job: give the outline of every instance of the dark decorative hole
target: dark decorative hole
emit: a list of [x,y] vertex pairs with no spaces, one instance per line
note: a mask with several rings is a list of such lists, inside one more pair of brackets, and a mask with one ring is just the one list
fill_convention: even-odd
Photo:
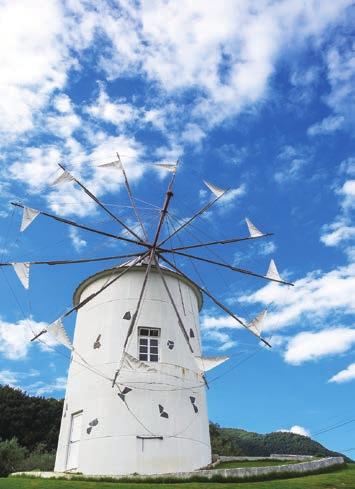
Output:
[[117,394],[119,398],[123,401],[125,401],[125,395],[132,391],[132,389],[127,387],[123,387],[125,388],[120,392]]
[[194,338],[195,336],[194,332],[191,327],[189,333],[190,338]]
[[86,431],[87,431],[87,434],[90,434],[92,430],[92,427],[88,427]]
[[195,403],[196,402],[196,398],[194,396],[190,396],[190,400],[193,407],[195,413],[198,413],[198,408]]
[[99,335],[98,336],[95,342],[94,343],[94,349],[97,349],[101,347],[100,338],[101,340],[101,334]]
[[89,425],[89,426],[93,427],[98,425],[98,419],[96,418],[90,422]]
[[169,418],[169,416],[167,412],[165,411],[163,406],[159,404],[158,406],[159,408],[160,416],[164,418]]
[[167,343],[168,348],[171,350],[173,349],[175,344],[174,345],[174,341],[170,340],[168,340]]
[[130,311],[128,311],[124,314],[123,319],[128,320],[132,319],[131,318],[131,314]]

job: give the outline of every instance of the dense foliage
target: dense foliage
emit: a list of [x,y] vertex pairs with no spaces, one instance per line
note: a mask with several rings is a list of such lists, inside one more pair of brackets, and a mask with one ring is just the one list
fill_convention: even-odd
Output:
[[267,456],[274,454],[298,454],[320,456],[334,456],[340,455],[327,449],[319,443],[308,437],[286,432],[276,432],[265,434],[260,434],[239,429],[231,428],[221,428],[218,424],[210,423],[210,428],[212,448],[213,453],[224,455]]
[[9,440],[15,437],[21,446],[31,450],[41,444],[44,449],[51,451],[56,449],[60,425],[63,402],[52,398],[47,398],[30,396],[18,389],[15,389],[8,386],[0,386],[0,439],[5,440]]
[[12,472],[23,471],[41,470],[46,471],[51,471],[54,469],[55,451],[47,452],[42,445],[39,445],[31,452],[25,448],[21,447],[15,437],[10,440],[0,441],[0,477],[6,476]]

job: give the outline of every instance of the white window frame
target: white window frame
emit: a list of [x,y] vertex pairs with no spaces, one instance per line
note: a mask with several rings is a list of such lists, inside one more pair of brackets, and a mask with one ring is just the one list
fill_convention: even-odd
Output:
[[[146,327],[143,326],[138,328],[138,356],[139,360],[147,362],[156,363],[160,361],[160,340],[161,332],[160,328],[156,328]],[[151,332],[157,332],[157,334],[151,334]],[[142,334],[142,332],[147,332],[147,334]],[[156,357],[156,359],[151,359]]]

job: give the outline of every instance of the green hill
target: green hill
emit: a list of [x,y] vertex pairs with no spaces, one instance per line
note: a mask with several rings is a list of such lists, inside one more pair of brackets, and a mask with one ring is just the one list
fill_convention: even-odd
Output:
[[[21,446],[31,451],[40,444],[48,453],[56,449],[62,411],[63,401],[52,398],[30,396],[22,391],[8,386],[0,386],[0,439],[9,440],[15,436]],[[307,437],[290,433],[277,432],[264,435],[234,428],[222,428],[211,422],[210,429],[213,453],[228,455],[268,456],[273,453],[292,454],[303,454],[319,456],[339,455]]]
[[319,443],[308,437],[287,432],[274,432],[266,434],[262,434],[246,431],[242,429],[232,428],[221,428],[218,424],[210,423],[210,428],[212,448],[213,453],[226,455],[245,456],[268,456],[272,454],[296,454],[320,456],[345,456],[329,450]]

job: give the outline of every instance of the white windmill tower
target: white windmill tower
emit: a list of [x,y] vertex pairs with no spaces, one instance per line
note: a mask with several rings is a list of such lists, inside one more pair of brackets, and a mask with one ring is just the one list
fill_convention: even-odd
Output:
[[[205,372],[225,361],[227,357],[202,358],[199,316],[203,294],[269,346],[261,336],[261,324],[265,311],[247,325],[206,289],[192,280],[176,266],[175,257],[186,257],[225,267],[235,271],[283,283],[272,260],[266,276],[185,252],[190,249],[265,237],[269,235],[262,233],[247,219],[249,236],[169,248],[164,247],[165,243],[188,226],[227,192],[205,181],[215,198],[165,237],[161,238],[164,223],[169,219],[168,209],[173,193],[176,165],[160,165],[173,173],[152,241],[150,241],[135,204],[122,162],[118,155],[117,161],[100,166],[115,167],[122,171],[130,200],[143,234],[144,239],[116,216],[70,173],[61,166],[63,172],[54,184],[73,180],[106,212],[129,233],[130,237],[105,232],[45,212],[14,204],[24,209],[21,230],[25,229],[39,214],[76,227],[135,245],[139,249],[128,255],[77,260],[45,261],[0,264],[13,266],[22,283],[28,288],[30,264],[48,264],[52,265],[109,260],[130,257],[130,261],[90,276],[79,285],[74,295],[74,306],[46,329],[38,333],[33,340],[48,332],[72,352],[56,459],[55,470],[105,475],[140,473],[148,474],[192,471],[211,463],[211,455],[206,397],[207,382]],[[63,318],[76,311],[77,317],[73,341],[69,339],[63,325]]]

